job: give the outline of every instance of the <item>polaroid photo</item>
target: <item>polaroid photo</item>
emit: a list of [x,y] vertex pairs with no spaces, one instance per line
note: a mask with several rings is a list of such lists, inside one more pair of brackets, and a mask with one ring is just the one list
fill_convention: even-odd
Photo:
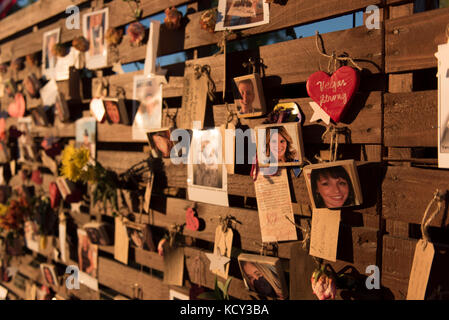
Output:
[[96,118],[92,117],[88,117],[84,118],[76,120],[76,132],[75,145],[78,149],[82,147],[86,148],[90,151],[90,155],[92,159],[96,159],[96,122],[97,124]]
[[256,132],[257,154],[259,165],[261,167],[273,167],[300,166],[304,161],[304,151],[301,124],[296,122],[271,124],[256,126],[255,130]]
[[193,201],[197,201],[219,205],[228,206],[227,183],[227,172],[223,156],[221,130],[219,127],[207,130],[193,130],[193,136],[189,152],[188,171],[188,190],[189,200]]
[[175,290],[171,289],[169,291],[169,300],[190,300],[190,298],[188,294],[185,294]]
[[103,245],[111,245],[112,243],[112,239],[109,235],[108,227],[105,223],[93,222],[89,222],[83,226],[83,228],[86,232],[88,236],[90,241],[92,244]]
[[321,208],[336,209],[344,207],[349,207],[361,205],[363,201],[357,168],[354,160],[343,160],[340,161],[316,164],[304,167],[304,175],[311,202],[313,208],[319,209]]
[[170,158],[171,152],[175,142],[171,140],[171,128],[161,128],[163,129],[158,129],[147,132],[148,142],[149,142],[150,150],[154,158]]
[[129,125],[129,118],[126,106],[126,103],[124,99],[112,98],[102,98],[106,114],[106,119],[109,124],[120,124]]
[[92,244],[89,239],[87,232],[83,229],[77,229],[78,239],[78,264],[80,269],[79,280],[81,283],[95,290],[98,290],[97,272],[98,268],[98,245]]
[[56,98],[54,106],[54,113],[55,115],[59,120],[61,123],[68,122],[70,119],[70,112],[64,95],[62,92],[58,92],[56,96]]
[[40,267],[41,273],[44,280],[44,283],[49,286],[57,288],[59,287],[59,283],[57,275],[55,270],[55,266],[50,264],[41,264]]
[[135,115],[132,127],[132,136],[134,140],[147,140],[146,132],[153,129],[159,129],[162,125],[162,84],[159,77],[149,77],[140,75],[134,77],[134,89],[133,93],[134,107],[133,107]]
[[280,259],[279,258],[250,254],[240,254],[238,257],[239,266],[246,287],[249,290],[256,293],[261,296],[278,300],[286,300],[288,297],[288,288],[286,284],[285,278]]
[[107,65],[107,44],[105,40],[105,34],[109,27],[108,7],[104,9],[100,10],[83,15],[83,35],[89,42],[89,50],[85,53],[86,61],[86,67],[89,69],[96,69],[108,66]]
[[266,112],[266,107],[262,83],[260,76],[257,74],[251,74],[245,76],[234,78],[234,90],[235,104],[237,111],[238,117],[242,118],[255,117],[260,116]]
[[266,0],[219,0],[218,6],[219,18],[215,27],[215,31],[233,30],[253,27],[263,25],[269,23],[269,4],[264,1]]
[[133,222],[128,221],[125,224],[127,231],[129,242],[131,246],[142,249],[152,251],[156,251],[156,247],[154,243],[151,230],[149,225],[140,224]]
[[42,61],[42,73],[47,79],[51,79],[55,78],[55,70],[57,59],[57,57],[53,54],[52,49],[54,45],[60,42],[60,28],[58,28],[44,33],[43,38]]

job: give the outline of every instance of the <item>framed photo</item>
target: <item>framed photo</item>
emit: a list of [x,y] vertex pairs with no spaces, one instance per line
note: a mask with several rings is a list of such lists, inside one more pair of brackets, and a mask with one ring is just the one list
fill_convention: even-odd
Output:
[[219,0],[218,8],[219,14],[222,18],[218,20],[215,27],[215,31],[222,31],[227,29],[232,30],[253,27],[269,23],[269,4],[264,1],[266,0]]
[[182,293],[172,289],[170,289],[169,292],[169,300],[190,300],[190,299],[189,295]]
[[239,266],[242,274],[245,285],[249,290],[255,292],[261,296],[281,300],[287,299],[288,295],[288,290],[280,260],[279,258],[250,254],[240,254],[238,257]]
[[55,271],[55,267],[53,265],[49,264],[41,264],[40,267],[41,273],[43,277],[44,281],[44,283],[48,285],[49,286],[53,286],[57,288],[59,287],[59,284],[57,276]]
[[133,222],[127,222],[126,227],[129,240],[131,245],[134,247],[151,251],[157,251],[152,237],[152,233],[150,228],[148,225],[144,225]]
[[48,126],[49,124],[48,118],[45,111],[43,107],[39,106],[35,108],[34,107],[31,111],[31,114],[33,121],[36,126]]
[[260,116],[265,113],[266,108],[265,101],[261,79],[258,74],[251,74],[245,76],[234,78],[234,83],[235,85],[234,89],[235,105],[238,113],[237,114],[239,118],[255,117]]
[[90,69],[95,69],[107,66],[107,44],[105,40],[105,34],[109,27],[108,14],[108,8],[103,9],[83,15],[83,35],[89,42],[89,50],[85,53],[86,59],[86,67]]
[[106,120],[111,124],[120,124],[129,125],[129,118],[126,106],[124,99],[112,98],[103,98],[103,102],[106,114]]
[[66,122],[70,120],[70,112],[64,95],[62,92],[58,92],[56,96],[56,100],[54,106],[55,106],[54,111],[55,115],[60,121],[61,122]]
[[228,206],[227,189],[227,174],[226,167],[223,160],[222,143],[221,131],[220,128],[205,130],[193,130],[193,136],[189,152],[188,171],[188,188],[189,200],[221,205]]
[[171,133],[170,128],[161,128],[163,129],[152,130],[147,133],[150,149],[150,151],[155,158],[170,158],[171,151],[175,143],[170,139]]
[[98,246],[91,243],[87,233],[84,229],[78,229],[78,261],[80,270],[91,277],[96,278],[97,276],[97,266],[98,250]]
[[134,88],[133,95],[135,116],[134,118],[132,132],[134,140],[147,140],[146,132],[152,129],[159,129],[162,125],[162,86],[159,78],[142,76],[134,76]]
[[95,160],[96,155],[96,119],[93,117],[88,117],[86,118],[81,118],[76,121],[76,142],[75,144],[77,148],[84,147],[89,149],[91,157]]
[[54,78],[55,74],[55,68],[57,60],[57,57],[52,53],[52,49],[55,44],[59,43],[60,39],[60,28],[58,28],[44,33],[43,38],[42,61],[42,74],[48,79]]
[[310,198],[313,208],[322,208],[335,209],[344,207],[359,206],[363,201],[357,169],[354,160],[344,160],[335,162],[323,163],[306,166],[304,169],[304,175]]
[[108,228],[106,224],[104,223],[95,222],[91,222],[84,225],[83,228],[86,232],[88,236],[90,241],[92,244],[105,245],[110,245],[112,241],[111,242],[111,238],[109,235]]
[[302,164],[304,160],[304,151],[302,135],[301,124],[296,122],[271,124],[256,126],[255,130],[256,130],[257,155],[260,167],[273,167],[298,166]]

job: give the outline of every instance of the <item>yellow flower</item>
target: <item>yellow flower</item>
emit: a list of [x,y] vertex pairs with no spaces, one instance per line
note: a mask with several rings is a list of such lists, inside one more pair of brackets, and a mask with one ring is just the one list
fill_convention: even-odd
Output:
[[89,150],[85,148],[75,148],[71,145],[67,145],[63,151],[61,163],[62,163],[61,169],[60,171],[61,175],[70,180],[76,182],[84,177],[83,171],[85,170],[85,167],[89,160]]
[[6,205],[2,204],[0,204],[0,216],[5,216],[5,215],[7,212],[8,207]]

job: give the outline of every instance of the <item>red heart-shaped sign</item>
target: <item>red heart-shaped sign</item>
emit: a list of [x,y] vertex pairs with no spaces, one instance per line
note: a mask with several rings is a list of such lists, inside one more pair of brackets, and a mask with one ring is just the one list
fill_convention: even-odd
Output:
[[348,66],[344,66],[340,68],[330,76],[326,73],[321,71],[315,73],[310,76],[307,82],[307,91],[309,95],[335,122],[339,122],[347,108],[349,106],[354,95],[357,92],[359,84],[359,76],[356,70]]
[[195,215],[195,210],[192,208],[188,208],[186,212],[186,228],[192,231],[198,231],[199,227],[199,220]]

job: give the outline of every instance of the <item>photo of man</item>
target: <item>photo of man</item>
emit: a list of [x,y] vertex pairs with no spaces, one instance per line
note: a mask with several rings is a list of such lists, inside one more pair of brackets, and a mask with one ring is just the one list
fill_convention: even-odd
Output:
[[236,108],[238,112],[238,116],[242,118],[262,115],[265,110],[265,100],[263,94],[263,90],[261,81],[260,77],[256,74],[252,74],[250,75],[234,78],[235,88],[235,102]]
[[55,44],[59,43],[60,37],[60,30],[59,28],[44,33],[43,38],[42,61],[42,73],[48,78],[52,78],[55,66],[56,66],[56,61],[57,57],[53,54],[52,49]]

